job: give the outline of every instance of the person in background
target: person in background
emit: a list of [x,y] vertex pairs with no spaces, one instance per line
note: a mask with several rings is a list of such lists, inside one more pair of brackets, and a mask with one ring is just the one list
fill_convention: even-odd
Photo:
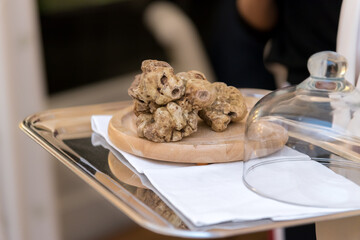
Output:
[[215,23],[211,46],[210,57],[218,80],[237,87],[248,88],[262,88],[272,90],[282,85],[276,85],[273,65],[280,65],[285,69],[286,73],[283,80],[293,85],[301,82],[310,75],[307,70],[307,60],[314,53],[326,50],[336,51],[336,37],[342,0],[307,0],[297,1],[275,0],[231,0],[223,1],[218,11]]
[[[314,53],[326,50],[336,51],[336,42],[338,23],[342,0],[303,0],[299,1],[279,0],[230,0],[223,1],[218,11],[215,23],[211,46],[210,57],[218,80],[239,88],[259,88],[273,90],[282,86],[298,84],[308,77],[307,60]],[[314,224],[285,229],[285,240],[316,239]],[[285,68],[285,74],[279,74],[283,79],[278,80],[277,73],[282,72]],[[276,68],[272,66],[282,66]]]

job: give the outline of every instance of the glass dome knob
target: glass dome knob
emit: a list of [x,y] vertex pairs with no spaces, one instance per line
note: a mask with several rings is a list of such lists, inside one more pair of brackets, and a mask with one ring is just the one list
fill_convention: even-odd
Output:
[[325,78],[329,79],[340,78],[344,78],[347,68],[347,62],[345,58],[341,55],[335,52],[329,51],[325,51],[314,54],[310,57],[308,61],[308,69],[312,78]]

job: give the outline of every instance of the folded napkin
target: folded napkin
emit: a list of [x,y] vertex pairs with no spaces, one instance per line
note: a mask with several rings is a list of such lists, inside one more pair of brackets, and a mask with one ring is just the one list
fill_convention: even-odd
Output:
[[161,162],[153,160],[140,157],[124,152],[119,149],[113,144],[111,142],[108,136],[108,126],[112,116],[106,115],[95,115],[97,116],[92,116],[91,121],[92,130],[103,137],[104,137],[108,144],[122,154],[127,160],[136,170],[139,173],[144,173],[144,169],[165,169],[175,167],[186,166],[190,166],[195,164],[185,164],[166,162]]
[[[249,221],[265,219],[278,220],[287,220],[315,216],[342,211],[345,209],[318,208],[297,206],[276,201],[257,195],[246,187],[243,182],[242,178],[244,163],[240,162],[212,164],[201,166],[197,166],[193,164],[177,164],[151,160],[135,156],[124,152],[116,148],[108,138],[107,129],[111,116],[93,116],[91,120],[93,131],[99,134],[117,151],[121,153],[138,172],[144,174],[151,183],[155,191],[178,212],[185,216],[186,220],[198,227],[227,222]],[[289,196],[298,197],[295,186],[302,188],[306,187],[315,193],[316,200],[325,199],[333,195],[333,189],[321,181],[318,186],[316,181],[308,185],[307,179],[313,179],[312,175],[316,173],[318,179],[330,179],[341,189],[346,189],[342,192],[336,192],[336,196],[342,193],[352,193],[352,199],[360,199],[360,187],[318,163],[314,161],[309,161],[309,157],[285,146],[281,151],[267,157],[266,160],[277,160],[286,159],[299,160],[302,164],[298,171],[293,169],[294,165],[288,166],[290,172],[297,176],[290,178],[292,188],[287,189]],[[276,168],[263,172],[265,178],[267,174],[273,174],[276,183],[281,184],[285,179],[276,179]],[[256,164],[256,160],[252,160],[252,164]]]

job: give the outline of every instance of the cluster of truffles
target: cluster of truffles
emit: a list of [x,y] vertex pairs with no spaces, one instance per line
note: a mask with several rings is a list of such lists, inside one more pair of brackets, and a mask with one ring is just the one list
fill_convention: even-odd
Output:
[[129,95],[134,99],[134,112],[137,117],[136,123],[138,136],[156,142],[163,142],[178,141],[192,133],[197,131],[198,120],[198,116],[204,120],[214,131],[223,131],[231,121],[241,121],[246,115],[247,111],[244,99],[238,90],[223,83],[210,83],[201,72],[195,71],[182,72],[175,74],[173,68],[166,62],[154,60],[144,60],[141,67],[142,73],[136,76],[128,91]]

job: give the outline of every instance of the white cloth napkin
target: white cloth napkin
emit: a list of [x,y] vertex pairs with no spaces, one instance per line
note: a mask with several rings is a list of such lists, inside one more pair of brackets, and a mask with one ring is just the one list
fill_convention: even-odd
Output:
[[[304,207],[283,203],[259,196],[245,186],[242,179],[244,162],[227,163],[198,166],[190,164],[175,164],[141,158],[124,152],[116,148],[108,138],[107,129],[111,116],[93,116],[91,120],[93,131],[104,137],[109,144],[122,154],[139,173],[143,173],[160,194],[180,212],[193,224],[198,227],[226,222],[259,220],[261,219],[286,220],[302,218],[326,214],[341,211],[345,209],[337,209]],[[332,178],[339,186],[354,194],[355,199],[360,199],[360,187],[341,176],[336,174],[314,161],[306,161],[310,157],[286,147],[284,149],[266,158],[268,160],[292,159],[309,163],[303,165],[292,184],[302,183],[304,179],[309,179],[314,172],[322,174],[318,178]],[[332,189],[327,189],[326,185],[320,184],[318,189],[315,181],[311,187],[321,192],[318,197],[326,198]],[[289,190],[290,196],[296,197],[297,192],[295,188]],[[270,169],[269,173],[265,172],[261,174],[274,174],[275,169]],[[279,184],[285,179],[277,179]]]

